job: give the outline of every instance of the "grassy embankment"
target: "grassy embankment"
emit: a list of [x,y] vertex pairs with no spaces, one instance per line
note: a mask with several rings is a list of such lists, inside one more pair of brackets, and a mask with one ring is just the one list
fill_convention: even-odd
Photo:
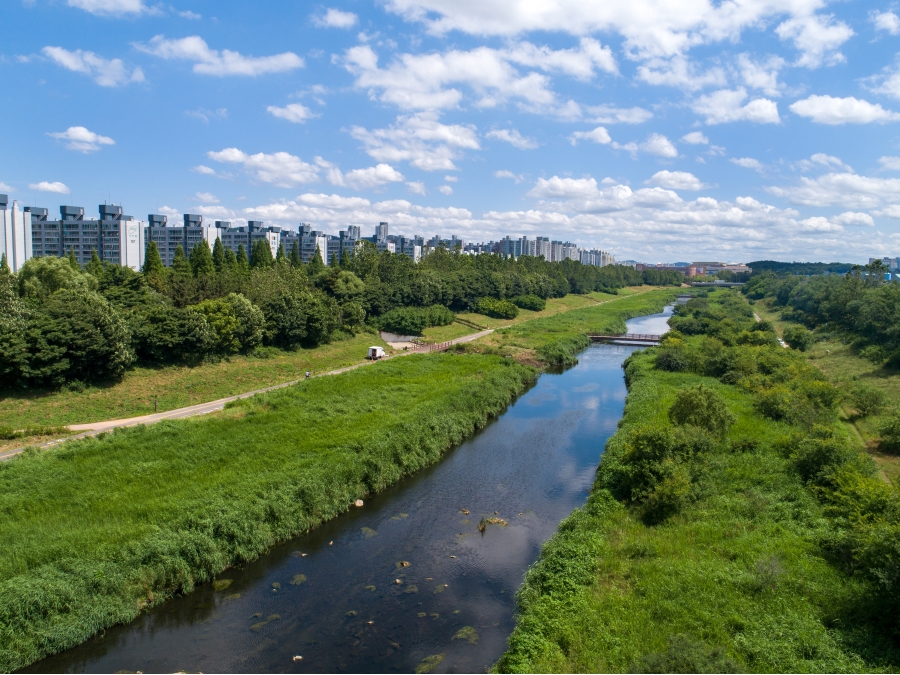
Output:
[[321,378],[233,404],[217,417],[182,420],[124,430],[102,437],[72,442],[51,452],[29,453],[0,467],[0,671],[14,670],[41,657],[75,645],[108,626],[133,619],[141,609],[208,580],[230,565],[253,559],[272,546],[348,509],[350,504],[437,460],[447,450],[499,413],[534,380],[535,371],[510,360],[491,356],[438,354],[389,361],[333,378]]
[[[655,367],[662,349],[635,354],[626,365],[630,391],[620,428],[608,444],[587,504],[564,521],[528,574],[518,597],[520,615],[507,652],[495,667],[502,672],[896,672],[900,659],[894,638],[897,628],[896,592],[877,585],[880,577],[889,587],[897,569],[891,551],[897,528],[898,494],[870,475],[864,458],[827,404],[834,393],[797,354],[774,346],[735,345],[728,347],[706,335],[683,339],[686,367],[673,357],[668,362],[682,372],[665,372]],[[700,383],[726,406],[735,421],[723,437],[714,439],[673,424],[668,411],[679,396]]]
[[[56,426],[134,417],[154,413],[154,398],[160,412],[211,401],[300,378],[307,369],[316,374],[364,362],[369,345],[381,345],[390,353],[390,348],[376,334],[364,333],[355,337],[310,349],[299,349],[295,351],[268,350],[269,358],[262,359],[249,356],[233,356],[215,363],[207,363],[193,367],[183,366],[140,367],[129,370],[121,381],[107,386],[90,387],[83,392],[63,391],[0,391],[0,424],[17,428],[39,425]],[[557,314],[618,297],[600,293],[593,293],[585,296],[573,295],[549,300],[543,312],[522,311],[515,321],[497,320],[475,314],[464,313],[459,315],[481,325],[492,328]],[[476,332],[475,328],[456,323],[426,330],[425,339],[431,342],[440,342]],[[34,444],[58,436],[29,438]],[[0,442],[0,450],[22,444]],[[624,296],[642,289],[621,289],[620,295]]]
[[[843,392],[860,381],[882,392],[890,403],[877,413],[864,417],[855,414],[849,405],[842,406],[842,421],[849,426],[865,446],[867,451],[877,463],[887,479],[895,485],[900,487],[900,457],[880,451],[878,445],[880,428],[887,417],[900,401],[900,371],[874,363],[860,356],[848,342],[842,339],[830,338],[815,342],[805,354],[810,364],[818,368]],[[755,302],[753,308],[762,319],[772,322],[780,336],[788,326],[800,324],[783,320],[780,310],[772,307],[770,299]]]

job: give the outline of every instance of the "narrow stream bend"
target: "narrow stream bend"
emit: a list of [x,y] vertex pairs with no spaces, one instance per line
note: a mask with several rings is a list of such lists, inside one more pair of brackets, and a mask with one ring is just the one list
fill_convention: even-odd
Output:
[[[579,365],[560,374],[546,374],[500,418],[431,467],[372,498],[365,505],[278,547],[255,562],[220,575],[231,583],[217,591],[209,584],[146,613],[128,625],[115,627],[76,648],[34,664],[26,672],[414,672],[420,665],[436,672],[484,672],[501,656],[514,625],[514,595],[526,570],[562,519],[584,502],[606,442],[621,418],[626,394],[621,364],[638,346],[595,345],[581,353]],[[664,333],[672,307],[662,313],[628,321],[629,333]],[[499,518],[509,524],[488,524],[483,535],[477,530],[480,519]]]

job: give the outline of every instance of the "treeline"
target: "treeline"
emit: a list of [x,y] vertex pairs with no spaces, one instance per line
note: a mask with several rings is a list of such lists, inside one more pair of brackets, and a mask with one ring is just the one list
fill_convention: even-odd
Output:
[[768,273],[753,277],[742,290],[749,298],[755,300],[769,298],[776,307],[782,308],[784,318],[827,333],[844,333],[853,340],[854,347],[873,362],[900,366],[900,284],[885,282],[882,265],[856,266],[844,276],[778,276]]
[[289,349],[314,346],[350,334],[380,327],[418,334],[424,327],[451,322],[453,311],[482,310],[496,316],[514,315],[519,307],[539,307],[548,298],[595,291],[614,293],[621,287],[642,284],[643,276],[630,267],[614,266],[599,268],[572,261],[549,263],[540,258],[522,257],[515,261],[491,255],[467,256],[438,249],[416,264],[409,257],[378,251],[370,243],[326,268],[319,255],[303,265],[296,247],[288,255],[282,246],[274,257],[266,241],[257,241],[249,255],[241,246],[236,254],[216,242],[212,251],[205,242],[193,248],[189,258],[179,246],[172,267],[164,268],[155,243],[150,242],[142,271],[101,262],[97,255],[82,269],[74,257],[30,259],[16,275],[0,260],[0,387],[24,386],[79,387],[90,381],[116,380],[134,363],[197,363],[207,358],[254,352],[263,346]]
[[753,275],[759,275],[769,271],[779,275],[809,275],[842,274],[849,272],[853,268],[853,263],[844,263],[834,262],[830,263],[814,262],[782,262],[770,260],[764,260],[746,263],[753,271]]

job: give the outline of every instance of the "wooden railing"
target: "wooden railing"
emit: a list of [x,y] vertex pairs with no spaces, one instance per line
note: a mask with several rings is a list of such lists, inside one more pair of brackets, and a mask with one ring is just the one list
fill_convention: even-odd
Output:
[[611,341],[616,340],[642,342],[652,342],[657,343],[661,340],[661,335],[645,334],[589,334],[588,337],[593,341]]

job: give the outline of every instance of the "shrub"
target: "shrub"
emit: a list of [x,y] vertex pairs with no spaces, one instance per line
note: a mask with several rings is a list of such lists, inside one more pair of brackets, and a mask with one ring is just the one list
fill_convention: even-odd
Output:
[[546,300],[536,295],[525,295],[512,298],[510,301],[519,308],[534,311],[543,311],[546,306]]
[[859,355],[874,364],[879,365],[885,362],[888,357],[888,352],[882,345],[871,345],[864,347],[860,350]]
[[450,310],[441,305],[434,305],[426,308],[418,307],[404,307],[391,310],[378,318],[377,323],[381,329],[403,335],[420,335],[425,328],[450,324],[456,316]]
[[548,364],[559,366],[571,366],[577,363],[577,354],[590,345],[590,339],[583,335],[577,335],[552,341],[549,343],[538,348],[537,351],[540,357]]
[[690,475],[683,466],[673,465],[669,473],[659,481],[655,485],[644,500],[643,517],[644,521],[649,524],[657,524],[680,512],[690,501],[692,490]]
[[886,397],[883,391],[861,382],[859,382],[850,387],[849,397],[853,406],[862,417],[867,417],[871,415],[876,414],[882,409],[885,403]]
[[502,319],[512,319],[517,317],[520,309],[514,304],[507,300],[500,300],[489,297],[484,297],[478,300],[476,308],[476,312],[490,317]]
[[776,386],[758,393],[755,404],[755,406],[758,412],[766,417],[776,421],[789,419],[795,410],[797,402],[797,398],[795,394],[784,386]]
[[628,672],[643,673],[739,673],[744,670],[728,656],[722,647],[714,647],[685,635],[681,634],[668,637],[668,647],[664,652],[648,654],[642,657],[629,668]]
[[814,342],[814,336],[809,330],[802,326],[791,326],[786,328],[783,334],[783,338],[790,347],[799,351],[804,352],[808,350]]
[[723,437],[733,423],[735,418],[727,409],[725,402],[717,392],[701,384],[696,386],[680,390],[677,394],[675,401],[669,409],[669,416],[673,423],[679,425],[691,425],[703,429],[715,437]]
[[880,448],[888,452],[895,454],[900,454],[900,412],[895,412],[882,424],[879,430],[881,437]]
[[684,349],[672,347],[663,347],[658,350],[656,361],[656,365],[658,369],[671,372],[681,372],[689,369],[689,362]]
[[830,472],[853,459],[856,452],[840,440],[832,436],[811,435],[801,440],[791,458],[796,470],[806,482],[822,482]]

